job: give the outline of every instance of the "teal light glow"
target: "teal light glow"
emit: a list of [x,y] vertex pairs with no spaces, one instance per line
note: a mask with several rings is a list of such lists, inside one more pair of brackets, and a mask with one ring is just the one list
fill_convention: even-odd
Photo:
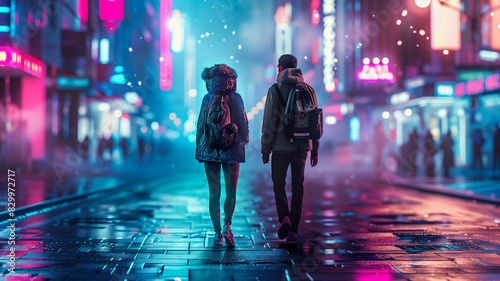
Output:
[[10,26],[1,25],[0,28],[0,32],[10,32]]
[[355,116],[356,117],[351,118],[350,123],[350,138],[351,142],[355,143],[359,142],[360,138],[360,121],[359,117]]
[[11,9],[12,8],[8,7],[2,6],[4,7],[0,7],[0,13],[10,13]]
[[109,62],[109,39],[105,38],[102,38],[100,42],[100,55],[99,59],[101,64],[108,64]]
[[123,73],[124,71],[124,67],[122,66],[116,66],[114,69],[115,73]]
[[118,84],[122,85],[126,83],[127,82],[124,74],[115,74],[110,77],[110,83],[113,84]]

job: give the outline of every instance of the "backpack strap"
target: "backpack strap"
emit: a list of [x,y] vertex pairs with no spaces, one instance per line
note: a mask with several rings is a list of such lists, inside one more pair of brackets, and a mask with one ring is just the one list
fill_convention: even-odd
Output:
[[274,83],[273,85],[273,89],[274,88],[276,92],[280,103],[282,107],[286,107],[286,104],[284,99],[282,95],[281,96],[281,91],[277,83]]

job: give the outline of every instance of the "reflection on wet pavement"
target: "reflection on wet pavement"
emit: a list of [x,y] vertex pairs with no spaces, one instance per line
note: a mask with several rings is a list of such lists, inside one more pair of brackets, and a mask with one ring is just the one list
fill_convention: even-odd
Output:
[[[276,232],[278,225],[272,188],[266,173],[242,175],[237,194],[237,204],[232,226],[236,245],[233,249],[222,246],[211,246],[213,232],[208,210],[208,187],[203,173],[179,174],[166,178],[156,179],[122,196],[103,198],[81,205],[69,212],[44,213],[39,226],[27,225],[27,220],[19,222],[27,227],[17,231],[17,273],[44,279],[61,280],[306,280],[500,280],[500,237],[499,226],[500,212],[493,206],[476,204],[446,197],[391,187],[386,185],[353,179],[339,180],[328,177],[327,181],[320,178],[310,179],[306,186],[303,214],[297,244],[287,244],[277,238]],[[6,274],[7,235],[4,231],[1,241],[0,261],[4,268],[4,280],[17,280]]]

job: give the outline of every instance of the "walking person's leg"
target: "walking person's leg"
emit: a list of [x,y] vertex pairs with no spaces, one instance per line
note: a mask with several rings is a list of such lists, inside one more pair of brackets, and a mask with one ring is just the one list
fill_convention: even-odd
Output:
[[209,209],[210,215],[216,234],[214,238],[214,244],[222,245],[222,237],[220,221],[220,204],[221,186],[220,173],[221,167],[221,163],[211,162],[205,161],[205,170],[209,186],[210,197],[209,204]]
[[226,241],[229,246],[234,246],[234,241],[232,232],[230,226],[232,222],[232,217],[235,209],[236,197],[237,184],[239,173],[239,169],[240,163],[234,164],[223,163],[222,166],[224,174],[225,179],[226,197],[224,205],[224,210],[225,216],[224,223],[225,221],[224,227],[222,232],[224,237]]
[[[303,201],[304,185],[303,187],[304,180],[304,176],[305,166],[307,158],[307,152],[299,152],[295,157],[291,164],[292,182],[292,194],[291,207],[290,214],[291,226],[290,232],[294,233],[294,234],[298,232],[298,226],[300,222],[302,210]],[[290,236],[291,240],[296,241],[296,238]]]
[[272,153],[271,165],[272,173],[273,188],[275,196],[276,206],[280,223],[281,223],[280,229],[278,231],[278,236],[280,239],[284,239],[288,233],[291,225],[289,217],[290,213],[285,189],[286,183],[286,174],[290,163],[294,156],[294,153]]

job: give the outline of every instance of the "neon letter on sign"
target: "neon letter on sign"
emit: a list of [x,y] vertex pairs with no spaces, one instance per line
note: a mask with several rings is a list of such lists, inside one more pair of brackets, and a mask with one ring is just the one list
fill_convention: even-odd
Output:
[[[384,80],[394,84],[395,78],[394,74],[390,71],[389,67],[389,63],[388,59],[383,58],[381,65],[380,63],[369,64],[369,59],[363,63],[363,68],[361,71],[357,72],[357,76],[359,80],[363,80],[372,83],[378,81]],[[374,60],[375,62],[379,62],[379,60],[375,59]]]
[[161,28],[160,33],[160,54],[162,59],[160,59],[160,88],[166,91],[171,90],[173,83],[172,77],[173,67],[173,60],[172,55],[170,51],[171,45],[171,31],[169,27],[169,22],[171,18],[172,14],[172,0],[161,0],[160,9],[160,24]]
[[336,34],[335,30],[336,24],[336,15],[335,0],[324,0],[323,4],[323,8],[324,16],[323,23],[324,27],[323,34],[324,47],[323,52],[324,58],[323,62],[324,66],[323,73],[323,82],[325,86],[325,90],[328,92],[335,92],[336,88],[336,85],[334,81],[335,75],[335,44]]

